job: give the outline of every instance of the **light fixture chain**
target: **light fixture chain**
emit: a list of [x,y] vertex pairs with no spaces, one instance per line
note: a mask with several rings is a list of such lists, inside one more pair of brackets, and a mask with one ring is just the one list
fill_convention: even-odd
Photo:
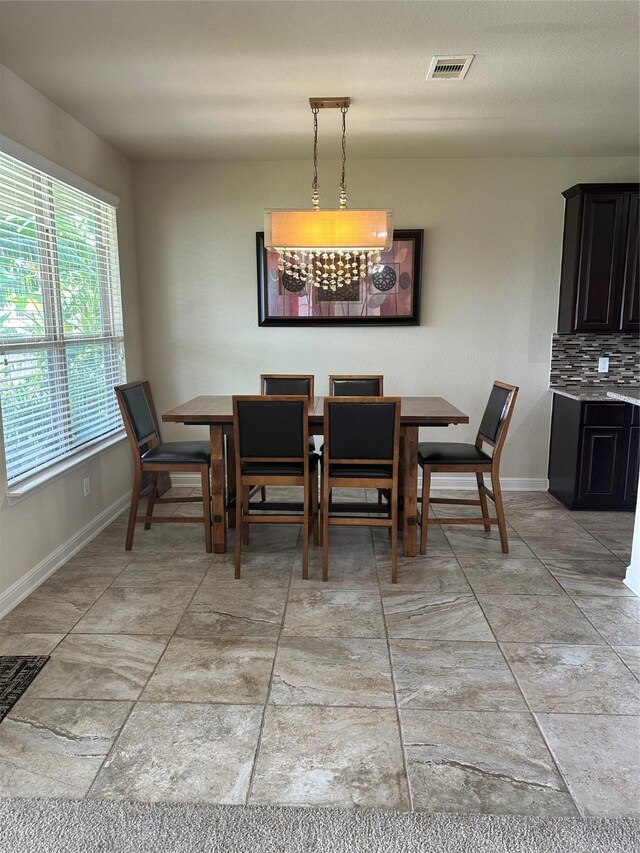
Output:
[[312,107],[313,117],[314,138],[313,149],[313,155],[314,175],[312,185],[312,209],[319,210],[319,196],[317,170],[318,121],[318,115],[319,111],[318,107]]
[[348,106],[341,106],[342,120],[342,169],[340,187],[340,196],[339,203],[340,209],[346,209],[347,205],[346,182],[346,114],[348,110]]

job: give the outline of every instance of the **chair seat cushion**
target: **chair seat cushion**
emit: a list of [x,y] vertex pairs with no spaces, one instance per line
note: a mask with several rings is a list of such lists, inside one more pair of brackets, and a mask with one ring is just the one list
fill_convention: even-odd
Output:
[[457,465],[490,463],[492,459],[489,455],[472,444],[448,442],[426,442],[418,444],[418,460],[420,465],[437,463]]
[[391,465],[354,465],[337,463],[329,466],[329,477],[360,478],[389,478],[393,476],[393,470]]
[[142,455],[142,462],[167,463],[173,464],[186,463],[197,463],[201,464],[210,462],[210,446],[208,442],[204,441],[193,441],[189,442],[174,442],[162,443],[156,447],[149,450]]
[[[303,476],[303,463],[277,462],[245,462],[242,466],[242,475],[249,475],[276,476]],[[316,469],[319,457],[314,452],[309,455],[309,468],[311,472]]]

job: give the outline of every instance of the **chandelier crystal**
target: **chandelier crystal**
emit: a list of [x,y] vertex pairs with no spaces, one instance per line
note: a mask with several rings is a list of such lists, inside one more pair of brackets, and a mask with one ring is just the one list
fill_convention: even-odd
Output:
[[[362,280],[376,271],[381,262],[381,253],[390,249],[393,241],[393,210],[348,209],[346,189],[346,116],[350,103],[350,98],[311,98],[310,102],[313,115],[314,140],[313,155],[314,174],[312,184],[312,207],[305,210],[265,210],[265,247],[278,253],[278,270],[283,277],[287,277],[294,290],[311,286],[334,292],[341,288]],[[340,108],[342,116],[342,169],[340,187],[339,208],[320,210],[317,171],[318,111],[322,107]]]

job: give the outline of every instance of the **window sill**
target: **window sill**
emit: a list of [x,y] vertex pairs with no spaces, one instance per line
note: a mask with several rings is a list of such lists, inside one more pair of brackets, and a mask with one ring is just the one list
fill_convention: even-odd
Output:
[[69,472],[108,451],[126,439],[126,433],[122,430],[114,434],[31,476],[9,486],[6,491],[9,506],[13,506],[38,491],[46,487],[56,480],[66,476]]

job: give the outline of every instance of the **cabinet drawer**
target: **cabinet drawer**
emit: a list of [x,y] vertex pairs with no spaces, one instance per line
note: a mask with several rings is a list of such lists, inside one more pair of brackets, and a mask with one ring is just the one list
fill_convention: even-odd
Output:
[[588,426],[594,426],[611,427],[624,426],[626,413],[627,403],[591,402],[584,403],[583,418],[583,423]]

